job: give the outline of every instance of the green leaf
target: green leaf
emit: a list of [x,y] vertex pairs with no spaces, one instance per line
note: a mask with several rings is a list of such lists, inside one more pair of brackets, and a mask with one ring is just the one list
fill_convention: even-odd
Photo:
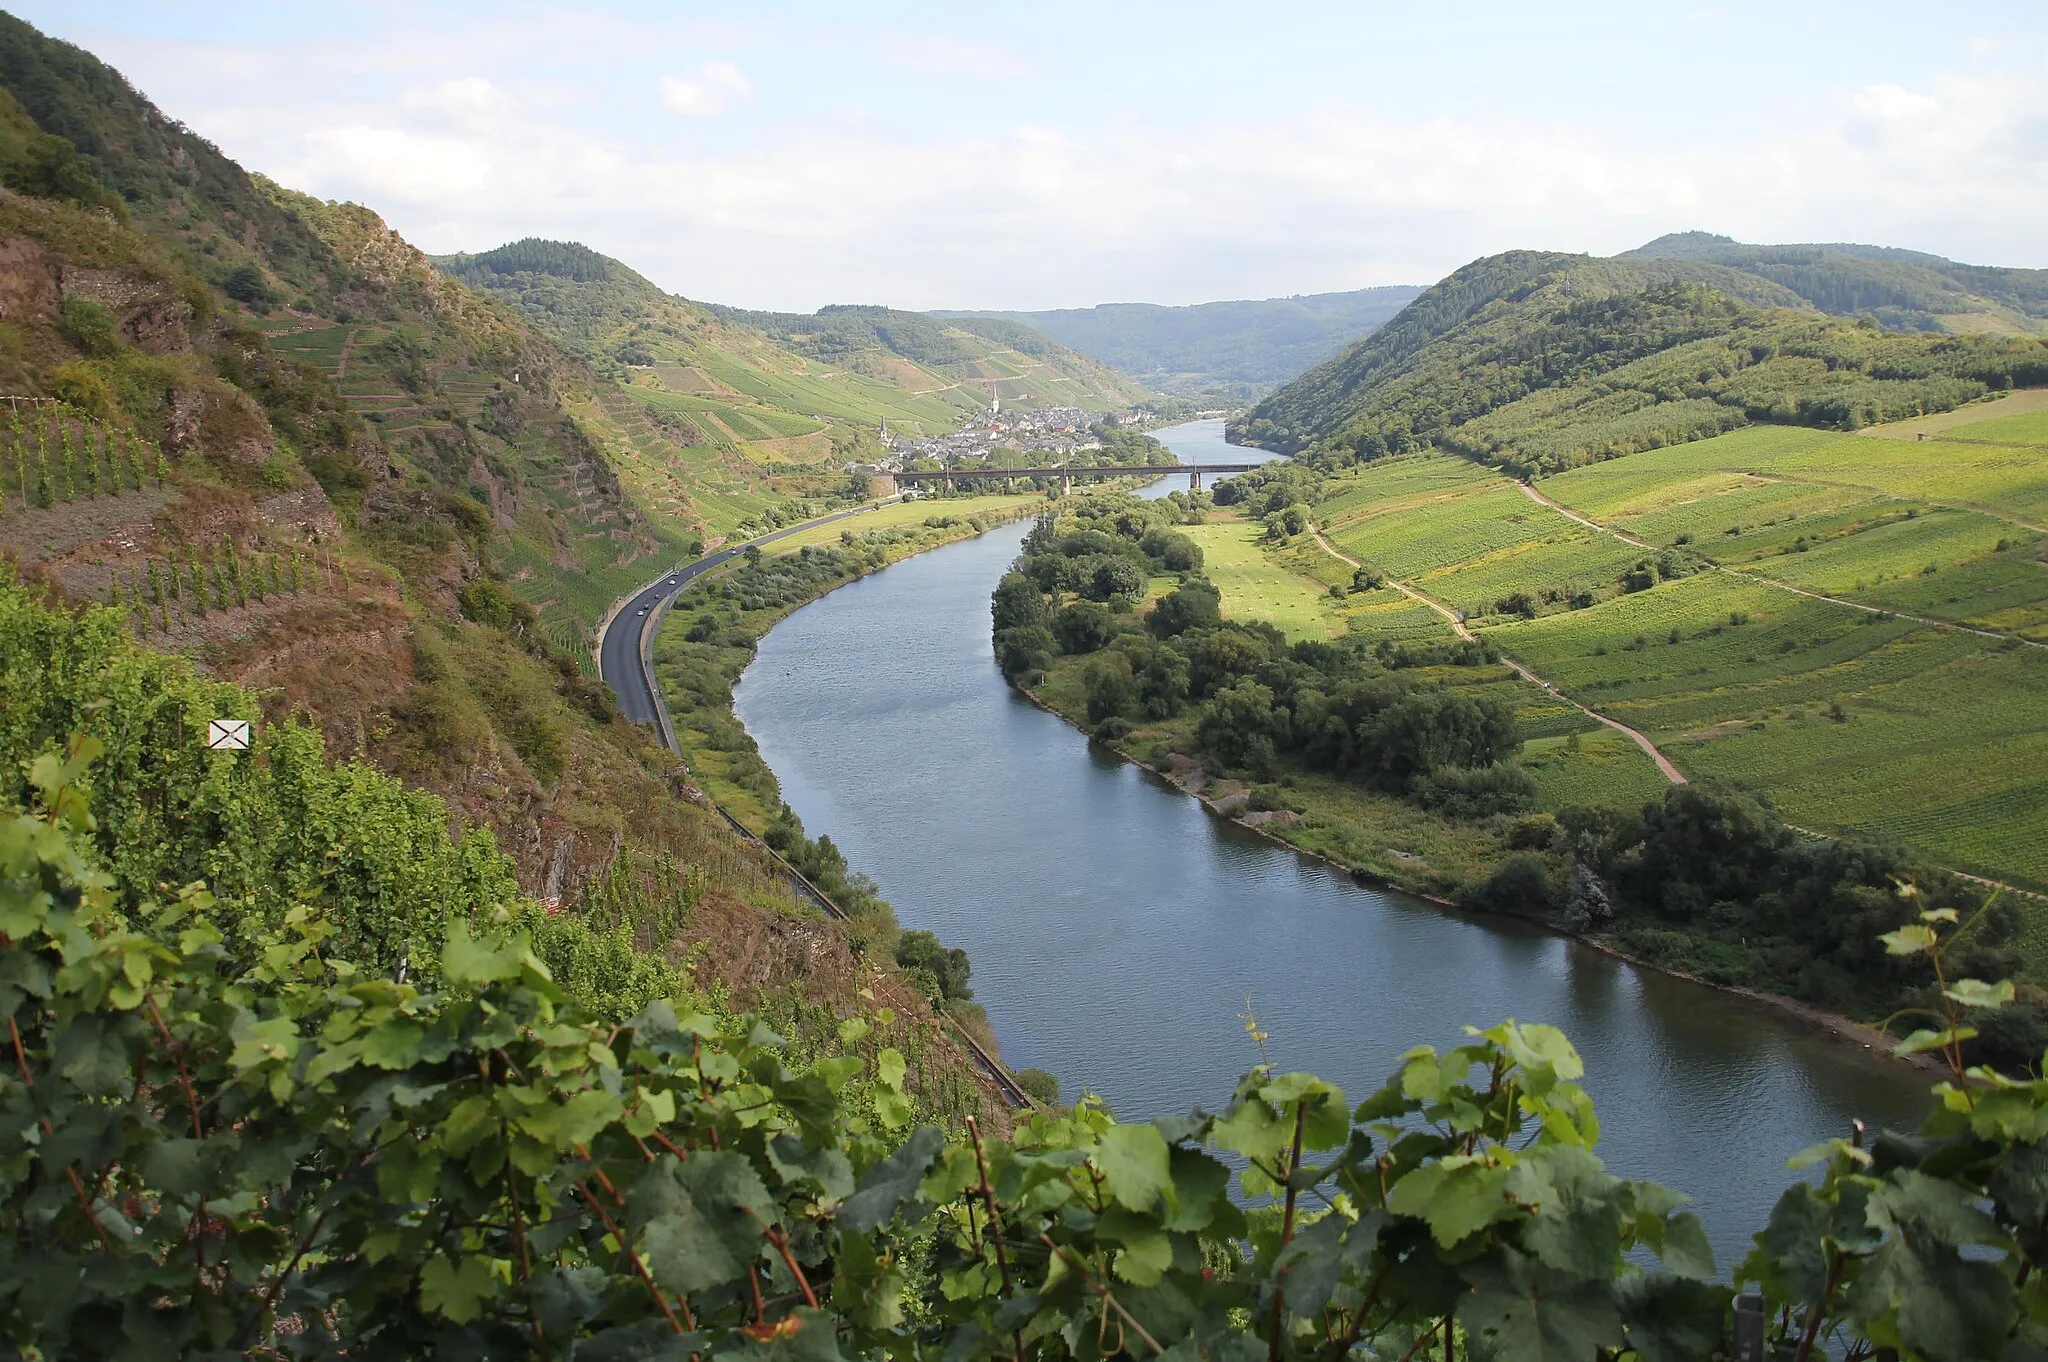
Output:
[[523,943],[507,941],[485,941],[473,936],[466,922],[459,920],[452,926],[442,952],[441,965],[443,976],[451,985],[480,984],[517,978],[522,970],[526,949]]
[[1974,979],[1962,979],[1955,982],[1943,991],[1945,996],[1968,1008],[1997,1008],[2013,1001],[2015,996],[2014,983],[2009,979],[1990,984]]
[[459,1324],[471,1323],[481,1315],[483,1301],[496,1292],[490,1264],[480,1257],[465,1257],[457,1264],[438,1253],[423,1266],[420,1275],[420,1296],[422,1305]]
[[893,1153],[869,1169],[840,1208],[838,1222],[856,1232],[870,1231],[887,1222],[905,1202],[916,1197],[920,1185],[946,1140],[936,1127],[920,1127]]
[[87,1093],[102,1095],[117,1092],[130,1074],[131,1064],[124,1035],[127,1017],[114,1013],[83,1013],[74,1016],[57,1032],[53,1046],[53,1064],[58,1073]]
[[1549,1270],[1511,1251],[1503,1250],[1468,1267],[1465,1273],[1472,1290],[1457,1306],[1456,1317],[1466,1327],[1472,1355],[1483,1362],[1583,1362],[1605,1349],[1618,1348],[1624,1341],[1622,1319],[1608,1284]]
[[906,1072],[906,1061],[900,1051],[892,1047],[881,1049],[876,1059],[877,1076],[883,1087],[900,1093]]
[[757,1215],[773,1224],[776,1212],[766,1189],[744,1156],[733,1152],[698,1150],[685,1162],[664,1155],[642,1173],[628,1193],[628,1222],[639,1229],[640,1250],[651,1272],[664,1287],[687,1294],[703,1291],[737,1280],[759,1257],[767,1242]]
[[385,1020],[361,1037],[359,1053],[363,1062],[375,1067],[394,1070],[407,1068],[418,1061],[420,1048],[426,1029],[419,1021],[402,1016],[395,1016]]
[[1170,1237],[1161,1229],[1147,1233],[1128,1232],[1118,1237],[1121,1244],[1113,1259],[1113,1272],[1121,1279],[1141,1287],[1156,1285],[1173,1262],[1173,1249]]
[[1976,1028],[1963,1026],[1951,1028],[1918,1030],[1912,1033],[1894,1047],[1894,1054],[1905,1056],[1945,1048],[1952,1043],[1975,1038],[1979,1033]]
[[1613,1277],[1619,1269],[1624,1233],[1633,1219],[1625,1184],[1605,1172],[1602,1163],[1589,1152],[1572,1145],[1550,1145],[1532,1150],[1510,1171],[1505,1184],[1511,1200],[1535,1207],[1532,1219],[1521,1231],[1520,1244],[1546,1265],[1587,1278]]
[[1648,1362],[1694,1362],[1720,1353],[1725,1340],[1724,1325],[1732,1292],[1726,1285],[1663,1274],[1639,1274],[1622,1279],[1616,1293],[1624,1319],[1627,1341]]
[[1485,1226],[1515,1214],[1517,1209],[1504,1193],[1512,1168],[1469,1161],[1442,1160],[1413,1170],[1395,1183],[1388,1196],[1388,1205],[1395,1213],[1424,1219],[1438,1244],[1447,1249]]
[[1168,1147],[1157,1129],[1151,1125],[1114,1125],[1103,1131],[1092,1157],[1118,1203],[1133,1211],[1149,1211],[1171,1184]]
[[599,1089],[586,1089],[576,1094],[566,1102],[522,1118],[519,1125],[526,1133],[566,1151],[580,1145],[586,1145],[604,1128],[620,1118],[624,1106],[618,1097]]
[[1894,931],[1882,934],[1878,938],[1885,946],[1888,954],[1898,956],[1924,953],[1933,949],[1938,941],[1932,928],[1923,924],[1909,924]]

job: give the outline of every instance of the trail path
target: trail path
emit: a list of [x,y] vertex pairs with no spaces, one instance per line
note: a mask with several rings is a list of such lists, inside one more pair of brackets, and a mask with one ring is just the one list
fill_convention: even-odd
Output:
[[[1689,784],[1687,777],[1642,733],[1577,701],[1515,659],[1501,652],[1501,661],[1525,680],[1573,706],[1602,725],[1628,736],[1653,762],[1672,785]],[[1476,641],[1475,636],[1458,613],[1406,584],[1388,576],[1388,583],[1403,594],[1444,616],[1458,636],[1469,641]],[[1365,566],[1339,550],[1324,537],[1319,527],[1311,526],[1311,532],[1320,546],[1334,557],[1357,568]]]
[[351,327],[346,333],[339,351],[334,382],[338,383],[346,378],[349,363],[359,330]]
[[[1710,569],[1745,580],[1766,585],[1803,597],[1826,602],[1874,615],[1886,615],[1938,628],[1957,631],[2003,642],[2009,641],[2039,649],[2048,649],[2048,645],[2015,634],[1983,629],[1947,620],[1876,606],[1799,587],[1756,571],[1737,568],[1706,560]],[[1516,481],[1515,485],[1529,498],[1577,523],[1636,547],[1651,549],[1655,546],[1586,517],[1549,498],[1528,483]]]

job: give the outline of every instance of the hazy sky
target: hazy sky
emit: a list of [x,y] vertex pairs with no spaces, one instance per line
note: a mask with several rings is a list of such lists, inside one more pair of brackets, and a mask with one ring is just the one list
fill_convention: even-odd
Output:
[[833,300],[907,307],[1039,308],[1127,300],[1179,303],[1431,281],[1474,256],[1520,246],[1613,253],[1670,230],[1702,228],[1760,241],[1850,240],[1909,246],[1981,263],[2048,266],[2048,3],[2007,3],[1495,4],[1243,3],[776,4],[281,3],[31,0],[15,12],[113,63],[150,97],[250,168],[322,197],[363,201],[427,251],[482,250],[526,234],[585,241],[688,297],[806,311]]

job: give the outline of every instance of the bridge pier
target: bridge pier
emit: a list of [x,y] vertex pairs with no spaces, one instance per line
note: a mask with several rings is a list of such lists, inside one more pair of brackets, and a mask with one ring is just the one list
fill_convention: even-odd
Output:
[[1190,469],[1190,491],[1202,491],[1202,475],[1199,466]]
[[1073,479],[1071,474],[1063,470],[1061,476],[1061,488],[1063,495],[1071,492],[1073,484]]

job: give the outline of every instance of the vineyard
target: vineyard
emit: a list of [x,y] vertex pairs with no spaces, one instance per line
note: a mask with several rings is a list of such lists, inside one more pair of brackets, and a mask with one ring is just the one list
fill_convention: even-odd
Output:
[[112,427],[59,401],[12,399],[0,435],[6,442],[5,464],[0,464],[0,513],[121,496],[150,487],[162,487],[170,474],[170,464],[161,448],[120,427]]
[[[2048,655],[2024,641],[2048,641],[2048,537],[2002,513],[2048,488],[2048,450],[2026,446],[2048,414],[2028,411],[1974,422],[1953,413],[1926,439],[1881,439],[1767,425],[1589,464],[1537,482],[1543,497],[1649,546],[1642,548],[1544,507],[1490,471],[1445,455],[1406,456],[1325,476],[1314,515],[1338,547],[1464,613],[1485,638],[1582,702],[1649,735],[1689,774],[1741,780],[1769,793],[1791,820],[1825,832],[1906,843],[1947,864],[2036,886],[2048,885]],[[1576,802],[1627,804],[1655,786],[1619,746],[1609,756],[1634,773],[1606,781],[1588,736],[1548,728],[1537,693],[1523,689],[1519,721],[1545,808]],[[1391,604],[1347,608],[1351,628],[1369,640],[1409,638],[1410,607]],[[1992,637],[1947,630],[1906,616],[1965,624]],[[1786,587],[1842,598],[1844,605],[1797,594]]]

